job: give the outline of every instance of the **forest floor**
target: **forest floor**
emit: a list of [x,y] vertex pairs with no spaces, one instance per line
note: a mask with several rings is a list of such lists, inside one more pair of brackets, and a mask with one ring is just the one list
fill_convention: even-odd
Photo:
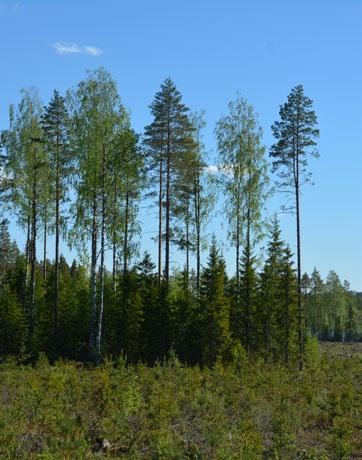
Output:
[[347,342],[343,343],[339,342],[319,342],[319,348],[321,352],[328,355],[333,358],[350,358],[356,356],[356,355],[362,358],[362,342]]
[[361,414],[362,388],[361,382],[362,366],[361,344],[324,343],[307,350],[307,366],[302,372],[276,364],[265,365],[259,358],[249,362],[242,355],[231,365],[216,364],[213,369],[183,366],[175,358],[166,363],[151,368],[144,365],[126,365],[124,361],[106,362],[95,369],[78,363],[60,362],[51,367],[44,357],[33,367],[16,365],[12,360],[0,364],[0,459],[190,459],[286,460],[290,459],[319,460],[362,459]]

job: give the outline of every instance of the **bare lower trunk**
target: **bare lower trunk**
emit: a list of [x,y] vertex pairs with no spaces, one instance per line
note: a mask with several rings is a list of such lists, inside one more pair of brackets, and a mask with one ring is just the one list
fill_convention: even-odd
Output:
[[170,184],[170,177],[171,171],[170,172],[171,165],[169,148],[167,154],[166,177],[166,211],[165,220],[166,218],[165,227],[165,278],[166,284],[167,286],[169,281],[170,261]]
[[250,206],[248,206],[247,215],[246,243],[246,258],[245,262],[247,270],[246,277],[245,308],[246,306],[246,348],[248,353],[250,352],[251,342],[251,294],[250,277],[249,279],[250,274],[249,270],[250,270],[251,247],[250,232],[251,232],[250,225],[251,225],[250,218]]
[[43,247],[43,280],[45,288],[46,289],[47,268],[47,261],[46,263],[47,258],[47,208],[45,208],[44,225]]
[[35,299],[35,292],[36,282],[35,278],[36,260],[36,240],[37,234],[36,230],[37,226],[37,217],[36,194],[36,185],[37,181],[35,172],[34,170],[33,186],[33,190],[32,205],[31,240],[30,267],[30,290],[28,310],[28,348],[30,353],[34,352],[33,351],[33,339],[34,321]]
[[116,259],[117,248],[116,245],[116,239],[115,230],[113,233],[112,258],[112,278],[113,292],[116,292],[117,288],[116,279],[117,264]]
[[299,352],[299,368],[301,371],[304,367],[304,363],[303,328],[303,313],[302,304],[301,281],[301,250],[300,227],[300,214],[299,191],[299,185],[296,188],[296,215],[297,237],[297,273],[298,287],[297,291],[298,301],[298,330]]
[[52,315],[52,339],[53,357],[55,358],[57,351],[57,326],[58,314],[59,282],[59,258],[60,236],[59,208],[60,196],[59,171],[59,167],[57,163],[56,183],[55,218],[55,255],[54,278],[54,290],[53,294]]
[[289,293],[290,288],[289,284],[289,280],[287,278],[286,283],[285,290],[286,294],[285,299],[285,310],[284,314],[285,330],[285,348],[284,346],[285,351],[284,360],[286,365],[288,365],[289,361],[289,338],[290,334],[289,317],[289,306],[290,302]]
[[102,216],[101,239],[100,264],[99,274],[100,282],[100,303],[98,313],[97,324],[96,347],[96,353],[95,358],[97,365],[100,361],[101,351],[102,323],[103,323],[104,297],[104,273],[105,239],[105,224],[104,219]]
[[162,205],[163,183],[163,167],[162,152],[161,154],[159,170],[159,200],[158,204],[159,210],[159,217],[158,240],[158,283],[159,287],[160,287],[162,275],[162,216]]
[[[27,233],[25,251],[26,249],[26,264],[25,283],[25,287],[24,292],[28,290],[29,285],[30,271],[31,250],[31,218],[30,213],[27,220]],[[23,304],[25,305],[25,297],[23,300]],[[28,208],[31,208],[30,204]]]
[[100,268],[99,272],[100,282],[100,301],[97,320],[96,350],[96,356],[95,356],[97,365],[100,361],[101,351],[102,323],[103,323],[104,299],[104,275],[105,267],[104,269],[105,251],[105,223],[106,203],[105,180],[105,151],[103,148],[102,165],[102,197],[101,220],[101,237],[100,260]]
[[186,275],[187,287],[189,284],[189,244],[190,246],[189,237],[189,203],[187,207],[186,227]]
[[201,258],[201,233],[200,210],[200,180],[199,173],[198,171],[195,187],[195,216],[196,238],[196,287],[198,291],[200,287],[200,280]]
[[97,228],[96,215],[97,211],[96,198],[94,197],[92,214],[93,212],[92,223],[91,250],[91,268],[90,272],[91,304],[90,323],[89,328],[89,349],[90,359],[94,360],[95,348],[95,335],[97,308],[97,297],[96,284],[97,280],[96,277],[97,255]]
[[129,253],[128,255],[129,249],[128,244],[129,244],[128,240],[129,214],[129,193],[127,190],[126,194],[125,211],[125,222],[124,239],[123,252],[124,256],[123,263],[123,271],[125,276],[128,270],[128,259]]

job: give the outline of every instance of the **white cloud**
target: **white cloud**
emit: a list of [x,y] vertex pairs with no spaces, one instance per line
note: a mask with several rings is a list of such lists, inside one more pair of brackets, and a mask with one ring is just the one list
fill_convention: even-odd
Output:
[[219,171],[219,169],[217,165],[207,165],[204,169],[209,173],[214,174],[218,173]]
[[212,164],[211,165],[207,165],[205,168],[206,171],[211,174],[218,174],[220,173],[228,175],[233,175],[234,168],[232,166],[225,164],[220,164],[216,165]]
[[56,42],[53,46],[57,54],[65,55],[78,54],[85,54],[93,56],[99,56],[103,51],[99,48],[94,46],[84,45],[80,45],[76,43],[60,42]]

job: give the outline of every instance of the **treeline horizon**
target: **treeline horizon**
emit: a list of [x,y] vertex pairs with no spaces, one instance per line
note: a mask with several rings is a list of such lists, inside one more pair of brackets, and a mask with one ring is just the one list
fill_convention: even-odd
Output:
[[[318,157],[316,141],[319,135],[313,104],[299,84],[292,89],[286,102],[280,106],[280,119],[271,126],[275,142],[268,153],[262,143],[262,131],[253,107],[247,100],[239,96],[229,103],[228,113],[220,118],[215,128],[218,151],[218,172],[210,175],[202,138],[205,122],[203,113],[191,112],[172,80],[166,78],[150,106],[152,121],[141,134],[134,132],[128,111],[122,103],[114,79],[104,68],[89,72],[79,85],[62,96],[57,90],[45,107],[35,89],[22,90],[21,104],[9,110],[9,128],[1,132],[1,212],[14,216],[26,235],[25,251],[21,254],[9,235],[6,219],[2,222],[0,240],[2,261],[0,307],[1,328],[0,355],[23,354],[33,359],[41,350],[53,360],[61,357],[99,362],[103,356],[124,353],[133,362],[140,360],[152,363],[167,356],[172,349],[183,361],[192,364],[213,365],[218,359],[229,361],[235,354],[260,355],[266,360],[297,364],[303,369],[305,344],[309,335],[323,340],[360,340],[361,297],[331,271],[324,283],[316,269],[310,276],[302,273],[300,209],[301,189],[310,178],[308,157]],[[228,239],[235,252],[235,273],[229,278],[215,235],[207,252],[206,227],[218,196],[223,196]],[[288,192],[291,202],[282,201],[283,210],[294,212],[296,217],[296,268],[289,245],[282,239],[277,217],[267,219],[266,204],[273,190],[271,178],[277,183],[276,190]],[[142,233],[138,218],[140,204],[144,199],[153,204],[158,218],[157,259],[154,264],[148,253],[138,260],[139,244]],[[60,253],[64,242],[90,262],[69,266]],[[184,270],[171,273],[170,256],[173,247],[184,253]],[[49,259],[48,235],[54,235],[53,263]],[[267,235],[268,247],[261,256],[256,252]],[[107,271],[105,259],[108,250],[111,254],[111,269]],[[201,255],[209,255],[205,265],[201,266]],[[267,154],[273,161],[269,169]]]

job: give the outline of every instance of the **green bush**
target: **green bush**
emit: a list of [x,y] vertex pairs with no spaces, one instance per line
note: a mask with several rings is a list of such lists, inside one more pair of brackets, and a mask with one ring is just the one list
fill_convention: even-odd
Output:
[[346,359],[321,359],[318,368],[309,364],[303,372],[286,368],[280,365],[266,365],[260,360],[249,361],[240,349],[234,356],[234,364],[225,366],[218,361],[213,368],[186,367],[174,355],[166,362],[150,367],[143,365],[127,365],[124,359],[106,362],[95,368],[69,362],[59,362],[51,366],[43,356],[35,366],[18,366],[10,359],[0,366],[0,459],[91,459],[95,458],[140,459],[286,459],[322,460],[359,458],[362,449],[359,443],[361,393],[359,383],[361,363],[358,357]]

